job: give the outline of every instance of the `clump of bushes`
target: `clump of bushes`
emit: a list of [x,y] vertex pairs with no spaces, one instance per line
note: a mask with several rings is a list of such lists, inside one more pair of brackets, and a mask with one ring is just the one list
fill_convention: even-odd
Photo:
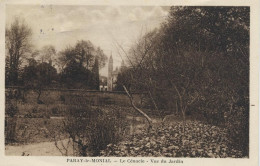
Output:
[[34,109],[28,111],[24,116],[24,118],[50,118],[50,116],[49,112],[46,111],[46,110],[36,107],[32,108]]
[[248,111],[241,107],[237,107],[235,108],[229,112],[228,117],[229,117],[227,123],[227,130],[229,137],[232,141],[228,144],[231,148],[235,148],[241,150],[243,154],[243,156],[249,156],[249,115],[247,111]]
[[18,113],[18,109],[17,105],[16,105],[11,102],[10,101],[7,105],[6,103],[6,107],[5,111],[7,112],[5,112],[9,117],[13,117]]
[[97,108],[93,108],[89,106],[75,106],[70,108],[68,115],[64,123],[64,131],[68,134],[70,139],[77,145],[76,149],[78,153],[77,156],[96,156],[100,155],[100,151],[106,148],[107,144],[115,144],[122,140],[126,132],[127,125],[124,119],[118,111],[114,110],[109,112],[105,112]]
[[5,142],[6,144],[15,142],[16,140],[16,125],[17,115],[19,111],[17,105],[12,103],[10,100],[9,102],[7,102],[5,110],[5,114],[7,115],[5,118]]

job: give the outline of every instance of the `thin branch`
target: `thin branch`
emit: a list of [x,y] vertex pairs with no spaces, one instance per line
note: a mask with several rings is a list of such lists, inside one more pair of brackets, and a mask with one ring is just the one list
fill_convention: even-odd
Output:
[[152,125],[152,121],[150,117],[145,113],[143,111],[136,107],[133,101],[133,98],[132,97],[125,86],[123,84],[123,87],[129,98],[132,106],[134,109],[145,117],[149,124],[149,129]]

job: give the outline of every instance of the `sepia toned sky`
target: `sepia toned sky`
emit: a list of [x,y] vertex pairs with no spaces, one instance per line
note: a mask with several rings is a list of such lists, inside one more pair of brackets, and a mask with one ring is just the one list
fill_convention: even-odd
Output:
[[[121,65],[121,58],[117,53],[118,51],[114,44],[118,43],[124,47],[127,52],[132,43],[136,41],[140,35],[153,29],[159,27],[162,22],[167,18],[169,7],[163,7],[155,6],[157,7],[121,6],[56,6],[50,5],[46,6],[34,5],[6,5],[6,25],[8,28],[13,21],[16,16],[18,16],[24,19],[26,23],[30,26],[33,32],[32,41],[36,49],[40,49],[46,45],[54,45],[58,52],[68,46],[74,46],[78,40],[90,40],[95,46],[99,46],[104,50],[105,54],[109,57],[112,51],[114,62],[114,67]],[[101,75],[107,76],[107,67],[105,66],[100,72]]]

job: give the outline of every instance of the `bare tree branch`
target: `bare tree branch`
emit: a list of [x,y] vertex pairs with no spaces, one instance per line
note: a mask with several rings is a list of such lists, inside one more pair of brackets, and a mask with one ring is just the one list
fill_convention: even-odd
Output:
[[129,93],[126,87],[123,85],[123,87],[129,98],[132,106],[137,112],[141,114],[145,117],[149,124],[149,128],[153,127],[152,126],[152,119],[145,113],[140,109],[136,107],[133,101],[133,99],[131,95]]

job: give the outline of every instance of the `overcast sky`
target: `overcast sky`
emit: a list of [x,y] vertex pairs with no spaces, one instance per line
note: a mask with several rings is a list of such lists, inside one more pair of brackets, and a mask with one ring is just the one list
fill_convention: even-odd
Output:
[[[70,45],[74,46],[77,40],[89,40],[96,46],[100,46],[108,57],[109,57],[112,51],[114,62],[114,68],[120,65],[121,61],[121,57],[117,54],[117,50],[115,46],[115,42],[119,43],[127,50],[131,45],[139,37],[141,32],[148,31],[160,26],[160,25],[167,17],[169,7],[141,7],[99,6],[41,6],[37,5],[31,6],[27,5],[8,5],[6,8],[6,23],[9,27],[17,15],[25,19],[26,23],[32,28],[33,33],[32,40],[35,48],[39,49],[46,45],[51,45],[55,46],[56,50],[59,51]],[[107,66],[100,70],[101,75],[107,76]]]

